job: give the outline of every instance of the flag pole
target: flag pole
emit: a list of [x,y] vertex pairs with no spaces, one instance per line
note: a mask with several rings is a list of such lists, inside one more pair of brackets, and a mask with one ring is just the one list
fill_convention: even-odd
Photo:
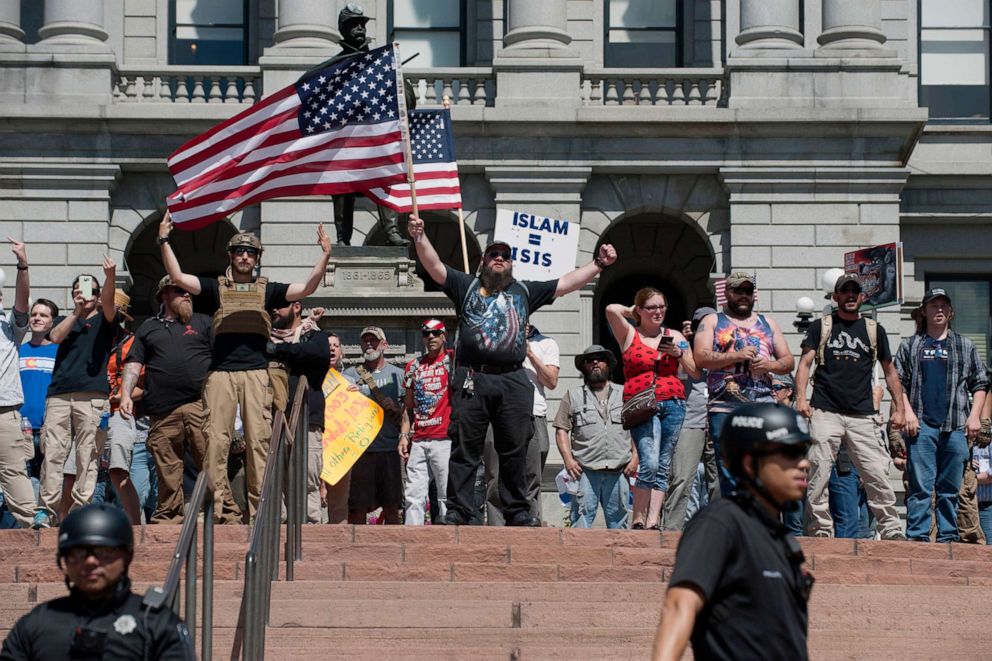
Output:
[[[463,261],[464,270],[467,274],[469,271],[469,264],[467,250],[466,234],[462,207],[458,207],[457,211],[460,239]],[[446,93],[443,98],[443,105],[446,110],[450,110],[450,97]]]
[[413,165],[411,137],[410,133],[408,113],[405,94],[405,83],[402,71],[398,43],[393,42],[394,60],[396,67],[397,99],[401,117],[401,133],[403,141],[404,156],[407,172],[407,182],[410,188],[411,206],[411,215],[417,216],[418,214]]

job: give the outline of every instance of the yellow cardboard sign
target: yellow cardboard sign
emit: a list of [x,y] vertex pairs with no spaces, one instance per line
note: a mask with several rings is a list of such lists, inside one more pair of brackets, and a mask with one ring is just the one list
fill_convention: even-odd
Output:
[[370,445],[382,427],[384,416],[383,408],[360,392],[347,389],[351,383],[333,368],[328,371],[323,384],[323,391],[325,399],[324,417],[325,425],[322,438],[323,460],[321,479],[332,485],[338,483]]

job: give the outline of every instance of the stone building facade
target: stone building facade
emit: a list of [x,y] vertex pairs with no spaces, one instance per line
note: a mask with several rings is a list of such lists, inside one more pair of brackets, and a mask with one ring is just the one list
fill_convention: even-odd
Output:
[[[621,260],[585,289],[540,312],[534,320],[562,349],[562,379],[553,400],[578,381],[571,358],[589,343],[611,343],[602,310],[609,301],[628,301],[643,284],[659,286],[670,298],[669,322],[677,326],[695,307],[713,302],[714,280],[734,269],[757,273],[760,309],[776,318],[797,350],[800,336],[792,330],[797,297],[821,298],[820,277],[850,250],[891,241],[904,242],[906,306],[881,312],[880,319],[894,332],[910,331],[909,309],[930,282],[951,282],[974,306],[973,334],[987,352],[992,238],[992,129],[980,101],[989,94],[988,0],[963,0],[962,22],[979,12],[970,32],[926,0],[629,0],[365,0],[369,33],[379,45],[394,37],[420,56],[404,68],[425,108],[450,96],[472,265],[493,231],[497,206],[576,220],[582,227],[577,264],[587,262],[601,241],[615,244]],[[154,238],[166,195],[175,189],[164,159],[185,141],[292,81],[305,69],[338,51],[336,17],[344,0],[237,0],[227,28],[198,15],[224,0],[2,0],[0,8],[0,232],[29,242],[34,294],[68,304],[67,286],[78,272],[97,272],[102,253],[114,255],[139,315],[151,313],[151,287],[163,272]],[[371,321],[386,327],[395,360],[420,351],[418,322],[427,315],[452,316],[449,301],[419,278],[412,254],[378,249],[372,205],[365,203],[356,216],[357,249],[336,249],[328,276],[311,303],[331,308],[326,321],[354,351],[359,328]],[[184,269],[216,274],[224,265],[223,244],[235,230],[258,231],[266,247],[263,264],[271,279],[301,280],[317,256],[313,226],[331,221],[330,199],[302,198],[267,201],[216,225],[174,238]],[[429,229],[447,262],[461,265],[455,214],[433,213]],[[238,64],[196,61],[198,37],[204,54],[223,29],[241,35]],[[985,79],[940,81],[958,70],[940,46],[967,43],[968,63]],[[939,122],[923,101],[953,110],[956,89],[980,106]],[[11,255],[0,250],[0,265],[11,265]]]

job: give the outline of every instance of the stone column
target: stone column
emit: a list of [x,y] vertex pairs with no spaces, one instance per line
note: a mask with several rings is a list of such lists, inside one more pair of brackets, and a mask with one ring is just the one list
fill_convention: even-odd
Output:
[[0,47],[10,45],[23,47],[23,43],[24,33],[20,26],[20,4],[19,0],[3,0],[0,4]]
[[526,107],[536,112],[559,113],[568,108],[578,108],[581,104],[579,90],[583,63],[571,45],[572,38],[567,31],[567,0],[508,0],[508,31],[493,61],[497,92],[496,107]]
[[880,49],[887,39],[881,29],[880,0],[822,0],[822,33],[817,37],[821,48],[842,49]]
[[45,0],[44,24],[38,31],[39,38],[46,44],[61,44],[87,46],[99,46],[108,50],[104,43],[109,36],[104,28],[104,4],[102,0]]
[[274,42],[278,48],[329,48],[341,40],[336,28],[337,22],[336,3],[325,0],[280,0],[278,8],[278,20],[279,28],[274,35]]
[[508,31],[504,38],[504,48],[508,50],[516,48],[566,48],[573,40],[567,30],[567,0],[542,0],[538,2],[531,0],[508,0]]
[[791,49],[803,47],[803,36],[799,29],[799,0],[740,0],[740,31],[735,40],[739,46],[750,48]]

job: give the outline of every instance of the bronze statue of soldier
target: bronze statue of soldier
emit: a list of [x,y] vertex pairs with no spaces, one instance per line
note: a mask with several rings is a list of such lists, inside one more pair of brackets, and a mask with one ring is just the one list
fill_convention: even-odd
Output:
[[[308,71],[305,76],[338,63],[342,60],[360,53],[368,52],[369,48],[365,25],[369,19],[364,13],[362,7],[349,3],[340,11],[338,19],[338,29],[341,35],[341,52]],[[356,193],[332,196],[337,245],[351,246]],[[398,231],[398,214],[393,210],[377,204],[378,222],[383,231],[387,245],[394,246],[405,246],[410,244]],[[405,81],[404,92],[408,111],[414,109],[416,104],[416,96],[410,81]]]

